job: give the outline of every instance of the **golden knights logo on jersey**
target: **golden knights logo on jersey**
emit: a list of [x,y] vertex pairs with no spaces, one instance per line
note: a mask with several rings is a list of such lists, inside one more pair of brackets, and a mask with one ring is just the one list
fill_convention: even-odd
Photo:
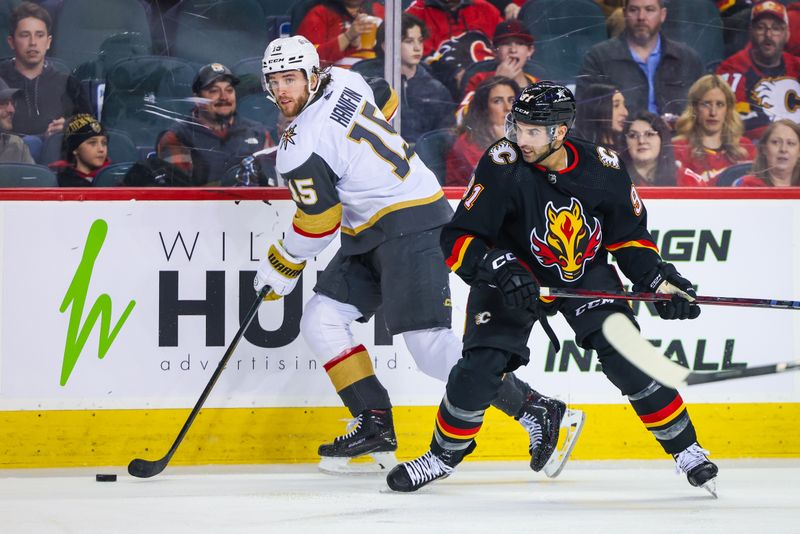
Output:
[[296,130],[297,125],[292,125],[283,132],[280,143],[282,148],[286,150],[289,144],[295,145],[294,137],[297,135]]
[[595,257],[602,242],[602,232],[599,219],[592,217],[592,224],[588,221],[583,207],[579,200],[573,197],[568,207],[556,208],[552,201],[547,204],[545,210],[545,218],[547,226],[542,237],[537,236],[537,228],[533,229],[530,235],[532,253],[542,266],[556,269],[564,282],[572,282],[582,277],[586,264]]

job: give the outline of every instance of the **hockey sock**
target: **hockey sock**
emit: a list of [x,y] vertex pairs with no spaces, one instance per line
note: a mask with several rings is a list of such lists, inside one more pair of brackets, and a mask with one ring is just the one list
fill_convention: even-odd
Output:
[[628,399],[639,418],[667,453],[676,454],[696,441],[696,433],[683,400],[677,390],[665,387],[654,381],[618,353],[605,339],[601,332],[596,332],[587,338],[591,347],[596,350],[604,373],[609,379]]
[[334,387],[345,405],[354,417],[368,409],[391,409],[391,404],[387,391],[375,375],[374,370],[369,354],[363,345],[359,345],[343,352],[326,363],[324,367]]

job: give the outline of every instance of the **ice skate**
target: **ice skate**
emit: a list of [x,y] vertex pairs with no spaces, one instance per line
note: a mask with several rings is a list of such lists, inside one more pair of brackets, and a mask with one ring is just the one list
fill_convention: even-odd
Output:
[[430,450],[422,456],[410,461],[401,463],[394,467],[387,475],[387,484],[392,491],[403,492],[413,492],[436,480],[447,478],[462,459],[473,451],[476,445],[474,440],[465,451],[445,451],[437,455]]
[[[546,476],[553,478],[557,477],[563,469],[580,434],[585,418],[585,414],[578,410],[567,409],[565,403],[548,397],[541,397],[534,401],[530,396],[523,405],[519,421],[529,434],[530,441],[529,450],[531,457],[530,467],[537,472],[544,469]],[[564,431],[562,436],[562,427]]]
[[676,462],[676,473],[686,473],[688,481],[692,486],[701,487],[708,491],[714,498],[718,498],[716,491],[716,477],[718,472],[718,468],[715,464],[708,460],[709,451],[702,448],[695,442],[680,453],[673,455]]
[[[380,472],[398,464],[395,455],[397,443],[392,420],[391,410],[366,410],[349,422],[346,434],[335,438],[332,443],[324,444],[319,447],[318,452],[321,458],[319,469],[324,472],[334,474],[364,474]],[[372,462],[362,462],[357,460],[371,458]]]

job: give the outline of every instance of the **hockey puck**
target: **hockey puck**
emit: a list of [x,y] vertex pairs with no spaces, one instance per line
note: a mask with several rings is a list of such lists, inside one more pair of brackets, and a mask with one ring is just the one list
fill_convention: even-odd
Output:
[[96,481],[99,482],[113,482],[117,481],[117,475],[115,474],[96,474]]

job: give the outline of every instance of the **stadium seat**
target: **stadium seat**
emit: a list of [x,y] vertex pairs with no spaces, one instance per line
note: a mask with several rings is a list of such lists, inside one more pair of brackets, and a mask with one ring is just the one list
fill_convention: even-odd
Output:
[[381,58],[375,58],[373,59],[367,59],[356,62],[351,68],[351,70],[357,72],[366,78],[384,78],[384,60]]
[[174,56],[203,64],[214,62],[219,62],[229,67],[238,61],[246,50],[247,54],[262,53],[269,40],[268,28],[265,23],[266,16],[258,0],[229,0],[222,2],[211,2],[207,0],[186,0],[177,6],[175,34],[170,53]]
[[110,36],[101,43],[96,57],[77,66],[72,73],[78,80],[104,80],[107,73],[117,61],[133,56],[148,55],[152,53],[151,43],[144,35],[138,32],[121,32]]
[[423,134],[419,137],[414,147],[415,152],[426,165],[436,176],[440,184],[444,186],[446,173],[446,158],[455,141],[455,132],[451,129],[446,128],[429,131]]
[[172,126],[176,121],[189,120],[193,104],[191,84],[200,66],[179,58],[152,56],[139,56],[118,61],[107,75],[102,118],[103,124],[108,128],[122,130],[129,135],[137,146],[154,146],[154,142],[160,132]]
[[245,95],[237,98],[237,111],[239,116],[255,121],[267,127],[273,140],[277,142],[277,125],[279,117],[279,111],[276,105],[271,101],[267,99],[265,93]]
[[[136,161],[139,157],[139,152],[131,137],[123,131],[115,130],[107,130],[109,146],[109,157],[112,163],[118,163]],[[47,165],[62,158],[61,148],[62,148],[63,135],[59,133],[51,136],[45,140],[40,158],[40,163]]]
[[670,2],[667,8],[667,17],[662,30],[668,38],[685,43],[699,54],[704,65],[712,65],[722,59],[724,54],[723,39],[723,26],[719,11],[713,2],[706,0],[682,0]]
[[16,163],[0,163],[0,187],[4,188],[17,187],[58,187],[56,175],[46,166],[34,164]]
[[533,60],[540,65],[546,78],[567,83],[573,83],[588,50],[594,45],[607,39],[605,20],[602,10],[593,0],[530,0],[522,7],[518,18],[535,38],[535,49]]
[[751,173],[753,162],[745,162],[736,164],[735,164],[725,169],[717,175],[717,186],[722,187],[733,186],[735,181],[744,176]]
[[230,66],[231,71],[239,78],[240,83],[237,87],[237,94],[239,98],[246,95],[253,94],[264,94],[263,86],[261,82],[262,70],[261,71],[263,54],[242,59]]
[[64,3],[58,16],[54,22],[52,56],[60,58],[73,68],[82,63],[96,58],[102,44],[110,36],[124,32],[136,32],[141,34],[150,49],[152,42],[147,12],[143,4],[132,0],[104,0],[100,3],[95,0],[70,0]]
[[97,187],[114,187],[122,185],[126,174],[135,163],[136,162],[130,161],[129,162],[119,163],[110,165],[100,170],[96,175],[92,183],[92,186]]

